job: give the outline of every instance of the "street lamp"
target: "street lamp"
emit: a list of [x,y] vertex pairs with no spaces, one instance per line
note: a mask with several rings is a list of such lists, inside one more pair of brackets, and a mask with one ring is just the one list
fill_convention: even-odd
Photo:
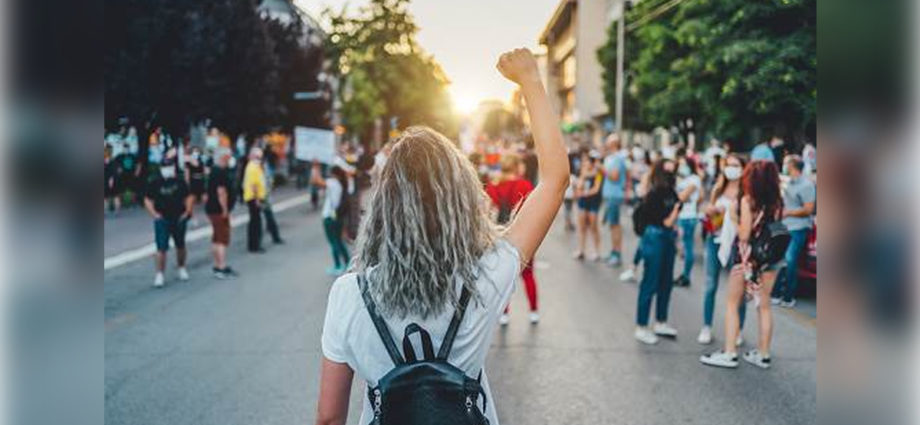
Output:
[[632,6],[632,0],[623,0],[622,7],[617,26],[617,58],[616,81],[615,114],[615,128],[618,133],[623,129],[623,114],[624,78],[625,35],[625,14]]

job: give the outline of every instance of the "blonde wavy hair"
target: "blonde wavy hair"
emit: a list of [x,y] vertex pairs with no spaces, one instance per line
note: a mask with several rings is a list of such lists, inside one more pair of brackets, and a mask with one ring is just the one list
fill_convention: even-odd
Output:
[[500,234],[500,229],[490,218],[489,203],[476,171],[466,157],[444,136],[429,127],[409,127],[394,144],[388,159],[372,189],[369,207],[361,223],[352,270],[359,273],[366,273],[370,292],[384,315],[401,317],[416,316],[423,318],[441,314],[447,306],[455,307],[459,301],[453,285],[459,280],[472,293],[472,300],[480,300],[475,282],[479,274],[479,258],[492,247]]

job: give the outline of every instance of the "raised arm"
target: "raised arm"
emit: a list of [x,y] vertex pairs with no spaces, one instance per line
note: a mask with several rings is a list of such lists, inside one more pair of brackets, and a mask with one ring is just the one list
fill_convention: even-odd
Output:
[[529,261],[546,235],[563,200],[565,191],[569,181],[569,164],[560,129],[560,122],[548,99],[538,73],[536,62],[531,52],[526,49],[516,49],[502,55],[498,61],[497,68],[505,77],[519,85],[525,101],[530,119],[538,163],[539,182],[532,192],[524,202],[508,231],[507,238],[519,251],[524,262]]

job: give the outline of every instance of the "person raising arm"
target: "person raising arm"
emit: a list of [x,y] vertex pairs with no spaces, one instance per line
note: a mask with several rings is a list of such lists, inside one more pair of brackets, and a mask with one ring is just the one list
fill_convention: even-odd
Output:
[[535,59],[529,49],[516,49],[501,55],[496,68],[508,79],[519,85],[526,104],[531,123],[538,166],[538,184],[523,203],[517,215],[510,226],[506,237],[520,252],[522,262],[526,263],[530,260],[546,235],[559,208],[563,201],[565,191],[569,183],[569,166],[560,128],[558,114],[553,110],[540,79]]

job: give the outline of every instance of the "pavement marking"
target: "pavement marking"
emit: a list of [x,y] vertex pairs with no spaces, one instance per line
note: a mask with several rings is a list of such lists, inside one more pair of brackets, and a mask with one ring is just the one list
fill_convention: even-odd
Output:
[[[143,246],[125,251],[105,258],[104,261],[104,271],[112,269],[153,255],[156,251],[156,244],[152,242]],[[272,203],[272,210],[275,212],[281,212],[299,205],[306,204],[309,200],[309,194],[299,195],[276,203]],[[207,225],[187,232],[186,239],[187,243],[203,239],[211,236],[213,231],[212,227]],[[240,214],[242,215],[232,216],[230,221],[231,227],[238,227],[249,222],[249,218],[248,214]]]

